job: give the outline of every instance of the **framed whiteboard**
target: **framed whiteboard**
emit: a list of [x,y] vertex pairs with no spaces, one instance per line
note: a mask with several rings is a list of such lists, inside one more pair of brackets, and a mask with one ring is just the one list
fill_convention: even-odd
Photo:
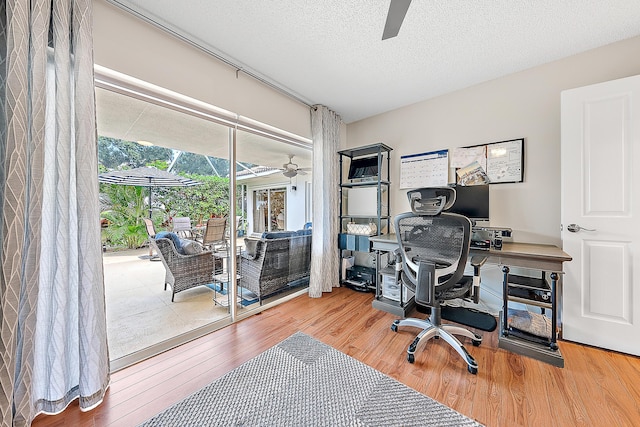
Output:
[[464,185],[465,171],[471,167],[480,168],[489,184],[504,183],[514,183],[523,182],[524,176],[524,138],[496,142],[492,143],[453,149],[450,161],[451,167],[456,169],[456,175],[457,183]]
[[440,150],[431,152],[401,156],[400,171],[400,189],[406,189],[423,187],[444,186],[448,186],[448,175],[449,169],[448,150]]
[[486,165],[486,173],[489,178],[489,183],[513,183],[522,182],[524,177],[524,139],[518,139],[498,142],[487,144],[486,149],[487,162]]

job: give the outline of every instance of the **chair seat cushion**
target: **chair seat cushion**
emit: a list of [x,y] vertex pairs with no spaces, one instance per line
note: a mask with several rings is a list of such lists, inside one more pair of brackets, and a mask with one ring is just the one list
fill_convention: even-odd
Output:
[[473,282],[473,276],[463,276],[461,280],[454,286],[448,289],[439,292],[436,287],[436,298],[440,300],[448,300],[465,297],[468,294]]
[[[435,297],[439,300],[447,300],[465,297],[468,293],[473,283],[473,276],[463,276],[459,282],[451,288],[444,290],[439,291],[436,287]],[[417,291],[416,290],[416,286],[406,276],[404,272],[402,272],[401,277],[402,282],[407,288],[413,292]]]

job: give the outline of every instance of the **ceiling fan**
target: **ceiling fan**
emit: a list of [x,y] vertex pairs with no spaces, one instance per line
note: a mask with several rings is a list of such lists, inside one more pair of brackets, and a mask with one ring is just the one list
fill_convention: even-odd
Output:
[[284,164],[283,165],[283,176],[290,178],[294,177],[298,174],[305,175],[308,168],[299,168],[298,165],[292,162],[294,155],[289,154],[289,162]]
[[387,17],[382,37],[382,41],[397,36],[411,2],[411,0],[391,0]]

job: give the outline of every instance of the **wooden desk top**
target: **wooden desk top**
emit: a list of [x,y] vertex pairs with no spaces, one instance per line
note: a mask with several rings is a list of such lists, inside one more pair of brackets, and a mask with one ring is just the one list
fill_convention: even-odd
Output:
[[[502,249],[498,250],[493,248],[489,250],[471,249],[471,255],[484,255],[489,257],[490,262],[524,267],[529,268],[539,266],[546,269],[557,271],[562,271],[561,267],[563,262],[571,261],[572,257],[566,253],[560,248],[554,245],[513,242],[503,242]],[[376,243],[383,246],[398,244],[395,234],[387,234],[378,236],[371,236],[370,239],[374,244],[374,250]]]
[[[502,249],[500,250],[490,249],[488,252],[492,255],[510,256],[519,257],[524,256],[530,258],[536,258],[544,260],[550,260],[564,262],[573,260],[572,258],[560,248],[554,245],[514,242],[503,242]],[[474,253],[479,253],[486,252],[488,251],[474,251]]]

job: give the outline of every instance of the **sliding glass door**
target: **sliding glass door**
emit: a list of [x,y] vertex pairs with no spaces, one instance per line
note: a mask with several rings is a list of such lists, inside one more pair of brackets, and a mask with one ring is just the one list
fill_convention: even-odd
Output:
[[[140,83],[127,82],[126,86],[117,86],[113,77],[96,74],[96,94],[100,171],[148,166],[187,176],[201,184],[188,188],[153,187],[150,194],[146,189],[101,187],[104,261],[108,331],[112,370],[126,366],[241,319],[304,289],[308,280],[306,257],[310,247],[310,237],[294,241],[293,253],[299,254],[290,270],[287,256],[278,262],[287,269],[277,273],[242,268],[255,257],[255,245],[245,239],[261,239],[264,231],[300,230],[310,219],[311,146],[309,141],[228,112]],[[186,258],[203,260],[186,268],[175,263]],[[164,251],[170,239],[170,247],[181,256],[168,256]],[[151,225],[146,227],[143,221],[148,218],[149,204],[151,208]],[[173,229],[178,223],[189,224],[186,230]],[[222,229],[213,233],[214,225],[222,222]]]
[[254,208],[253,215],[253,232],[258,233],[286,230],[286,188],[277,188],[269,189],[253,190],[253,204]]

